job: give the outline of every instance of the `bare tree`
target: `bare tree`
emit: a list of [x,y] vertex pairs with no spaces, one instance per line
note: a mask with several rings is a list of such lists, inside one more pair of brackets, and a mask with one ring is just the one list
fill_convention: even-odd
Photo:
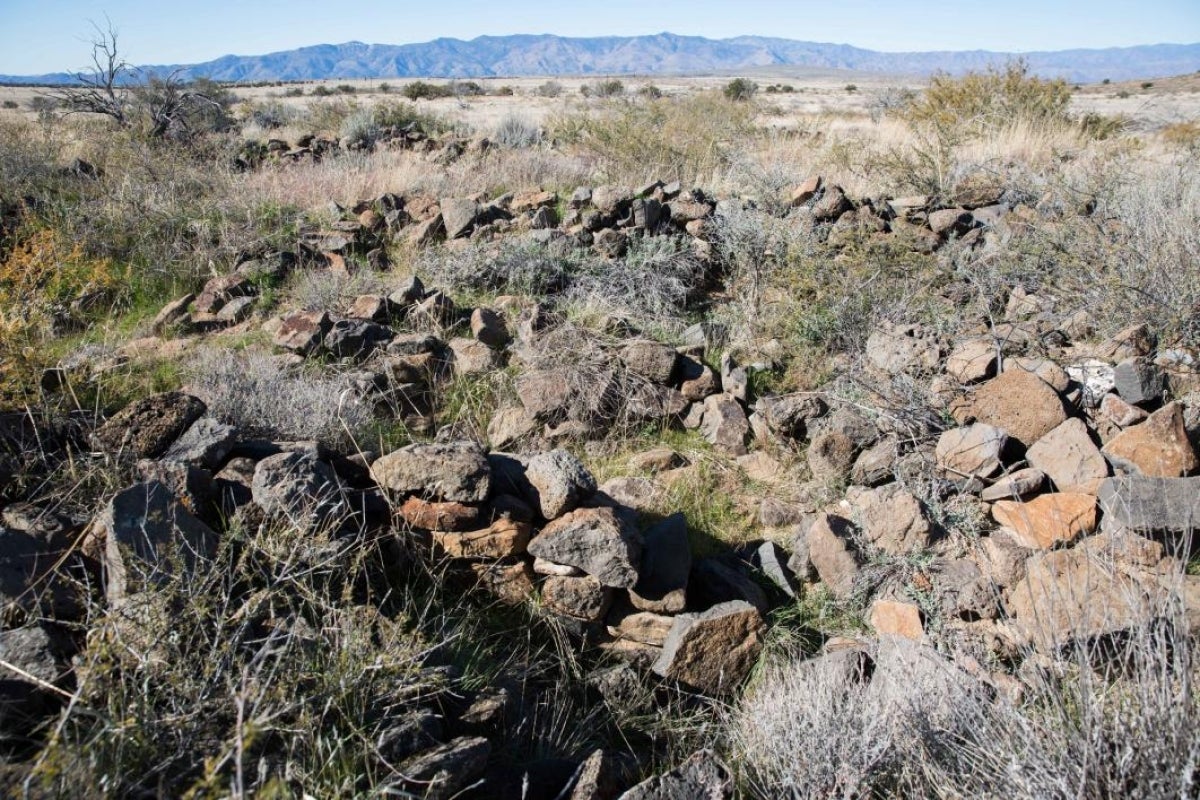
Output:
[[77,85],[61,89],[51,95],[67,113],[92,113],[109,117],[123,128],[142,123],[149,138],[162,138],[169,135],[187,138],[199,131],[221,129],[229,122],[225,111],[233,97],[214,82],[207,80],[185,81],[178,70],[166,76],[147,74],[129,65],[119,53],[117,32],[110,21],[104,29],[93,23],[96,34],[92,40],[92,71],[75,73]]

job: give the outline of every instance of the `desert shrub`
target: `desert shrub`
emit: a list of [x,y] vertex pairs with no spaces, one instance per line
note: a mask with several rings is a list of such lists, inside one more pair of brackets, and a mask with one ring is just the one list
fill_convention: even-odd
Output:
[[592,89],[592,94],[597,97],[604,98],[616,97],[625,93],[625,87],[623,82],[617,79],[610,79],[597,82]]
[[292,106],[276,101],[269,101],[263,103],[255,104],[251,109],[249,115],[250,121],[262,128],[268,130],[277,129],[296,122],[301,116],[300,111]]
[[304,95],[304,89],[301,87],[291,87],[284,91],[284,97],[300,97]]
[[543,83],[538,86],[535,91],[538,96],[546,98],[557,98],[562,94],[563,90],[562,84],[556,81],[551,80]]
[[728,162],[730,152],[742,146],[753,129],[753,110],[749,105],[730,101],[716,94],[702,94],[683,98],[668,98],[638,103],[624,102],[598,109],[560,116],[549,123],[556,140],[574,144],[596,159],[598,166],[610,180],[636,182],[649,178],[666,180],[677,179],[687,183],[701,183]]
[[845,91],[848,93],[855,93],[858,89],[857,85],[853,84],[847,84],[845,87]]
[[312,91],[312,95],[316,97],[327,97],[333,95],[334,91],[328,87],[322,84],[315,87]]
[[452,92],[448,86],[429,83],[419,80],[408,83],[402,88],[401,92],[408,100],[433,99],[452,96]]
[[369,108],[362,108],[353,112],[342,121],[339,133],[342,138],[349,141],[350,145],[365,146],[371,146],[378,139],[381,131],[373,110]]
[[912,125],[931,125],[940,129],[959,128],[967,135],[1007,128],[1017,122],[1069,123],[1070,88],[1064,80],[1046,80],[1030,74],[1025,62],[1014,61],[1002,69],[994,67],[982,72],[971,72],[958,77],[941,74],[935,75],[924,92],[910,98],[902,110],[902,117]]
[[344,446],[364,436],[372,420],[372,408],[334,373],[326,370],[312,375],[292,369],[268,354],[249,352],[242,354],[206,348],[186,367],[193,387],[207,402],[213,414],[222,420],[252,434],[288,440],[315,440],[333,446]]
[[341,84],[335,87],[337,92],[343,94],[356,94],[356,89],[353,85],[347,84]]
[[15,101],[11,100],[7,100],[3,102],[3,108],[8,109],[15,109],[19,108],[19,104]]
[[516,148],[530,147],[538,143],[541,137],[538,127],[523,117],[510,113],[499,122],[493,133],[493,140],[503,147]]
[[1152,89],[1155,83],[1147,81],[1140,84],[1141,89],[1146,90]]
[[508,85],[502,85],[496,88],[495,94],[498,96],[509,97],[516,95],[513,87]]
[[661,99],[664,95],[663,91],[655,85],[651,84],[647,84],[638,89],[638,94],[644,98],[653,99]]
[[748,101],[755,95],[759,88],[757,84],[745,78],[736,78],[727,83],[723,89],[723,93],[726,98],[733,101]]
[[1164,141],[1172,145],[1193,151],[1200,149],[1200,122],[1194,121],[1184,121],[1170,124],[1163,128],[1161,135]]

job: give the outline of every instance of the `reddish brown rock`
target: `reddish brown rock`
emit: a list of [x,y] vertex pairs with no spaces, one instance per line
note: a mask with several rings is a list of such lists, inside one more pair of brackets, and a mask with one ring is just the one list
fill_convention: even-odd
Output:
[[924,637],[924,629],[919,608],[911,603],[888,600],[876,600],[872,605],[868,621],[878,636],[897,636],[918,641]]
[[478,524],[480,511],[478,507],[456,502],[441,502],[425,500],[412,495],[403,503],[396,513],[411,527],[428,530],[453,531],[461,531],[470,530]]
[[1095,495],[1075,493],[1057,493],[1040,496],[1028,501],[999,501],[992,506],[992,515],[997,522],[1012,531],[1021,545],[1033,549],[1048,549],[1058,544],[1069,542],[1081,535],[1086,535],[1095,531],[1098,522],[1097,501]]
[[997,377],[980,386],[965,407],[960,406],[958,410],[976,421],[1000,428],[1024,447],[1029,447],[1066,420],[1066,414],[1060,396],[1050,385],[1033,374],[1020,370],[1004,371]]
[[498,559],[523,554],[530,540],[531,528],[529,524],[505,519],[501,519],[494,522],[489,528],[463,533],[443,531],[433,531],[434,542],[452,558],[483,558]]
[[1108,464],[1090,437],[1083,421],[1077,418],[1070,418],[1040,439],[1027,450],[1027,458],[1032,467],[1041,470],[1053,481],[1057,490],[1061,492],[1081,492],[1094,494],[1099,481],[1108,476]]
[[1145,422],[1126,429],[1109,441],[1103,449],[1103,453],[1116,465],[1150,477],[1177,478],[1191,475],[1199,466],[1196,454],[1187,436],[1182,410],[1178,403],[1172,402],[1151,415]]

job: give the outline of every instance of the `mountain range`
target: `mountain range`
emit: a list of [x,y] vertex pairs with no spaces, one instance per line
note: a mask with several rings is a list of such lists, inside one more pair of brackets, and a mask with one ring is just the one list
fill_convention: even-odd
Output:
[[[579,38],[550,35],[483,36],[469,41],[447,38],[421,43],[398,45],[360,43],[324,44],[255,56],[228,55],[202,64],[146,66],[143,70],[159,74],[176,72],[183,77],[204,77],[227,82],[294,81],[332,79],[458,78],[727,72],[776,67],[795,67],[919,75],[940,71],[959,73],[1005,62],[1019,55],[1038,74],[1080,82],[1123,80],[1181,74],[1200,70],[1200,44],[1160,44],[1120,48],[1082,49],[1015,54],[987,51],[882,52],[841,45],[752,36],[717,40],[663,33],[649,36]],[[71,83],[71,72],[30,76],[0,76],[4,83]]]

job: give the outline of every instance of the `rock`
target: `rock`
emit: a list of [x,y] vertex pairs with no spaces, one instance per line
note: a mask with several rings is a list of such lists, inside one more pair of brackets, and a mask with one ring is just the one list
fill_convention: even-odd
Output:
[[391,762],[397,763],[418,752],[437,746],[444,736],[444,727],[441,717],[426,709],[421,709],[402,715],[397,722],[392,722],[377,736],[374,744],[381,756]]
[[844,481],[849,475],[858,453],[858,448],[851,438],[839,432],[830,432],[816,435],[810,443],[807,454],[808,465],[815,480],[835,483]]
[[1034,551],[1022,545],[1012,531],[1001,528],[980,539],[980,548],[976,560],[985,578],[1001,588],[1011,587],[1024,578],[1026,561]]
[[301,311],[286,315],[273,335],[274,345],[302,356],[307,356],[319,347],[327,334],[333,328],[333,322],[326,311]]
[[895,437],[885,437],[858,455],[851,470],[850,479],[852,483],[867,486],[878,486],[894,479],[896,466],[899,456],[899,440]]
[[688,613],[676,617],[659,658],[652,667],[656,674],[679,682],[710,695],[728,694],[740,686],[753,666],[762,648],[766,626],[758,610],[748,603],[741,601],[730,601],[713,607],[702,613]]
[[1108,464],[1089,436],[1086,425],[1079,418],[1070,418],[1044,436],[1028,449],[1026,456],[1032,467],[1040,470],[1051,479],[1058,491],[1092,493],[1099,480],[1108,476]]
[[532,567],[535,574],[542,575],[553,576],[576,577],[584,575],[583,571],[577,568],[566,565],[561,565],[535,557]]
[[205,403],[190,395],[174,391],[151,396],[129,405],[108,419],[96,430],[94,437],[98,446],[107,451],[132,454],[138,458],[158,458],[206,411]]
[[474,563],[470,565],[479,585],[493,594],[502,602],[511,605],[521,605],[527,602],[535,591],[533,571],[528,561],[519,557],[492,562]]
[[632,588],[638,583],[638,571],[642,550],[642,538],[623,515],[619,515],[610,508],[592,508],[575,510],[550,522],[529,544],[528,550],[531,555],[561,564],[574,566],[595,577],[604,585],[616,588]]
[[742,403],[749,402],[749,374],[746,368],[738,365],[728,352],[722,355],[720,366],[720,374],[722,386],[724,392]]
[[427,247],[445,237],[446,229],[442,214],[439,213],[413,226],[408,235],[409,243],[418,248]]
[[644,535],[643,551],[638,580],[629,593],[633,606],[639,610],[670,614],[682,612],[686,606],[686,592],[692,565],[692,557],[686,521],[682,514],[675,513],[649,528]]
[[256,466],[251,487],[253,500],[269,518],[278,519],[313,530],[331,517],[344,501],[337,479],[329,466],[308,454],[297,452],[284,452],[261,459]]
[[592,752],[583,762],[576,771],[577,776],[570,795],[563,800],[614,800],[628,783],[627,775],[631,772],[630,765],[626,760],[604,750],[599,749]]
[[710,750],[703,750],[691,755],[685,763],[670,772],[644,781],[620,796],[619,800],[726,800],[733,797],[734,783],[731,771]]
[[472,784],[485,772],[491,750],[490,742],[484,737],[459,737],[447,743],[425,751],[402,762],[397,768],[399,784],[409,791],[427,800],[446,800],[460,795],[463,790]]
[[853,209],[853,203],[848,199],[840,186],[833,185],[826,188],[820,197],[811,207],[812,219],[817,222],[834,222],[843,214]]
[[494,372],[504,366],[501,354],[491,347],[477,340],[463,337],[451,338],[448,344],[453,354],[454,371],[458,375],[482,375]]
[[1028,501],[999,501],[992,505],[991,514],[996,521],[1013,532],[1022,546],[1032,549],[1044,550],[1094,532],[1098,522],[1096,497],[1088,494],[1070,493],[1057,493],[1038,496]]
[[537,421],[548,423],[558,421],[567,414],[575,395],[570,386],[568,376],[565,370],[531,370],[523,373],[516,381],[516,393],[526,412]]
[[451,298],[441,291],[434,291],[413,306],[413,315],[416,319],[424,321],[428,324],[447,326],[454,322],[457,315],[457,308]]
[[847,519],[822,512],[811,525],[807,538],[809,558],[819,578],[834,596],[840,599],[848,599],[853,593],[859,572],[859,562],[851,541],[852,525]]
[[1162,371],[1152,362],[1144,358],[1130,358],[1119,363],[1114,370],[1113,375],[1116,391],[1123,400],[1134,405],[1155,403],[1161,398],[1165,389],[1165,377]]
[[628,247],[628,237],[624,232],[608,228],[604,228],[596,232],[594,239],[594,247],[599,254],[610,258],[619,258],[624,255]]
[[799,440],[806,438],[808,423],[812,420],[824,416],[829,408],[819,393],[800,393],[786,395],[764,397],[759,399],[755,408],[771,431],[779,436]]
[[595,577],[587,575],[580,577],[550,576],[542,583],[542,599],[547,608],[555,612],[586,621],[598,621],[604,618],[612,602],[613,589],[601,585]]
[[467,531],[477,526],[481,513],[479,507],[456,502],[440,502],[426,500],[416,496],[411,496],[397,509],[396,514],[408,525],[417,529],[453,532]]
[[823,179],[820,175],[809,177],[792,191],[790,198],[792,207],[797,207],[805,204],[812,200],[821,189],[823,184]]
[[1105,531],[1126,530],[1148,537],[1187,544],[1200,524],[1200,478],[1168,478],[1133,475],[1106,479],[1099,486],[1099,503],[1104,515],[1104,527]]
[[97,529],[103,533],[107,599],[110,604],[118,604],[129,594],[162,581],[179,566],[186,572],[193,570],[201,560],[209,559],[215,554],[218,538],[215,532],[185,509],[161,482],[138,483],[119,492],[106,506],[96,520]]
[[234,297],[224,304],[214,317],[217,322],[232,325],[237,324],[249,319],[257,302],[257,298],[250,296]]
[[868,621],[878,636],[897,636],[916,641],[924,639],[924,631],[920,609],[912,603],[879,599],[872,604]]
[[533,491],[530,499],[546,520],[553,520],[574,509],[593,495],[597,489],[595,479],[579,460],[566,450],[557,449],[533,456],[526,466],[526,477]]
[[931,230],[936,234],[944,238],[954,234],[962,234],[970,230],[973,223],[973,218],[969,211],[959,208],[954,208],[930,212],[928,216],[928,223]]
[[487,308],[475,308],[472,313],[470,320],[471,331],[476,340],[490,347],[498,349],[505,347],[511,339],[509,332],[502,316],[494,310]]
[[931,570],[934,594],[943,617],[948,620],[957,619],[968,621],[995,618],[999,612],[997,587],[986,577],[976,562],[968,558],[960,558],[936,563]]
[[991,425],[977,423],[963,427],[947,430],[940,435],[936,447],[936,460],[939,471],[945,476],[955,479],[975,477],[988,478],[1000,470],[1003,464],[1001,456],[1008,439],[1006,431]]
[[631,469],[651,473],[658,473],[684,466],[688,463],[685,458],[674,450],[668,447],[662,447],[636,454],[630,458],[629,463]]
[[333,323],[323,340],[324,347],[333,356],[337,358],[363,359],[379,348],[384,347],[394,336],[394,332],[388,327],[362,319],[345,319]]
[[472,229],[480,212],[480,206],[476,201],[466,198],[447,198],[440,201],[441,214],[447,239],[453,240],[467,235]]
[[755,607],[764,616],[770,611],[771,605],[763,589],[750,577],[746,564],[728,555],[702,558],[693,565],[689,583],[689,600],[694,607],[705,608],[731,601],[744,601]]
[[195,299],[195,294],[187,294],[182,297],[166,304],[155,317],[152,323],[152,332],[156,335],[161,335],[186,321],[188,317],[188,308]]
[[489,423],[487,432],[488,442],[492,448],[502,450],[510,448],[538,430],[540,426],[534,418],[528,414],[524,408],[518,407],[499,409],[493,416]]
[[357,297],[347,310],[345,316],[352,319],[364,320],[386,325],[399,310],[399,306],[391,301],[386,296],[375,294],[365,294]]
[[788,554],[776,543],[769,541],[764,541],[749,554],[749,562],[776,587],[788,597],[794,598],[798,597],[798,583],[791,567]]
[[680,386],[680,392],[688,401],[699,402],[721,390],[721,384],[716,372],[706,365],[687,356],[679,356],[677,371],[681,379]]
[[1119,632],[1145,620],[1148,615],[1145,591],[1155,583],[1150,576],[1118,568],[1110,558],[1099,557],[1082,546],[1036,554],[1027,561],[1025,577],[1010,589],[1007,606],[1014,622],[1034,644],[1044,651],[1050,651],[1076,640],[1094,643],[1097,638]]
[[665,385],[670,382],[675,373],[678,355],[672,347],[650,340],[637,340],[624,345],[620,352],[621,359],[631,373],[654,383]]
[[914,495],[900,485],[894,483],[874,489],[853,491],[846,496],[851,510],[851,517],[857,524],[864,540],[889,555],[908,555],[929,546],[935,537],[935,531],[923,503]]
[[1071,377],[1057,364],[1049,359],[1022,357],[1011,357],[1005,359],[1003,365],[1003,371],[1019,370],[1033,374],[1044,381],[1059,393],[1066,393],[1070,387]]
[[750,428],[745,412],[739,402],[727,394],[716,394],[705,398],[703,405],[703,415],[699,430],[707,441],[723,452],[735,456],[747,454],[746,442]]
[[1046,475],[1040,469],[1027,468],[1001,476],[990,486],[984,489],[980,495],[980,499],[987,502],[993,502],[999,500],[1016,500],[1038,493],[1045,483]]
[[1178,402],[1172,402],[1150,415],[1145,422],[1125,429],[1114,437],[1102,448],[1102,452],[1117,468],[1152,477],[1184,477],[1194,472],[1200,464],[1185,428],[1182,408]]
[[622,617],[617,625],[608,627],[609,634],[613,636],[659,647],[663,646],[674,622],[674,617],[650,612],[636,612]]
[[887,374],[897,374],[908,371],[930,372],[937,366],[940,356],[940,347],[932,335],[920,325],[884,325],[872,332],[866,344],[865,356],[871,365]]
[[1061,399],[1054,389],[1035,375],[1019,370],[1004,372],[979,387],[969,405],[968,415],[976,421],[1002,429],[1021,446],[1027,448],[1066,420],[1066,414]]
[[1115,394],[1104,394],[1099,406],[1099,410],[1101,415],[1119,428],[1127,428],[1145,421],[1149,415],[1146,411],[1127,402]]
[[1115,389],[1115,373],[1113,367],[1106,362],[1093,359],[1089,359],[1077,364],[1068,365],[1065,371],[1071,379],[1083,387],[1083,405],[1087,408],[1096,408],[1101,402],[1104,397]]
[[63,698],[51,688],[57,686],[61,691],[71,688],[69,670],[65,665],[73,650],[69,638],[58,631],[42,625],[0,631],[0,660],[4,661],[3,677],[0,681],[0,736],[13,745],[35,741],[46,724],[62,708]]
[[436,544],[451,558],[481,558],[498,559],[524,554],[528,545],[532,530],[530,524],[505,519],[501,519],[492,523],[491,527],[481,530],[461,533],[435,530],[432,535]]
[[639,511],[648,511],[657,505],[665,490],[661,484],[652,479],[636,477],[613,478],[602,485],[597,496],[597,504],[608,504],[600,502],[600,494],[608,498],[612,503]]
[[19,623],[31,617],[75,620],[84,611],[83,598],[72,584],[70,573],[63,569],[67,565],[74,567],[80,563],[78,556],[73,556],[74,537],[70,528],[41,514],[34,520],[13,519],[20,513],[19,507],[9,506],[4,510],[4,525],[0,526],[0,619],[7,624]]
[[1101,345],[1098,349],[1097,355],[1102,358],[1118,362],[1131,358],[1136,358],[1152,355],[1157,345],[1157,339],[1146,324],[1142,323],[1123,329]]
[[992,341],[984,339],[971,339],[959,344],[946,360],[945,372],[961,384],[975,383],[993,376],[996,370],[997,352],[996,346]]
[[491,472],[488,461],[477,445],[468,442],[413,444],[377,459],[371,466],[371,476],[381,488],[402,494],[416,494],[424,498],[469,503],[476,503],[486,501],[491,489]]

